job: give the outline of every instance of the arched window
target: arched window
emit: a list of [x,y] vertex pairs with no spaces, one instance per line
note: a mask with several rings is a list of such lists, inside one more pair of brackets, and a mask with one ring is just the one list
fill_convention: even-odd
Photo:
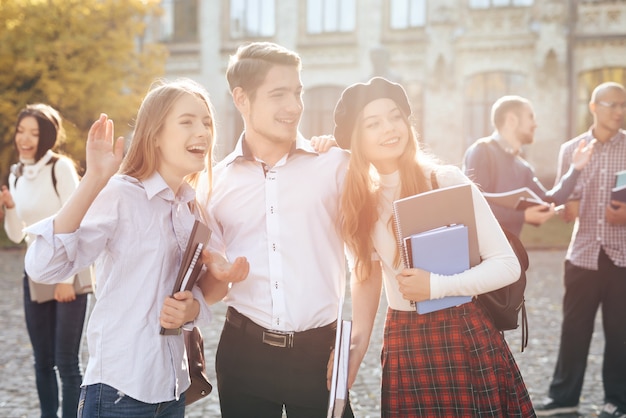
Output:
[[524,89],[526,86],[526,76],[522,74],[509,72],[487,72],[473,75],[467,80],[464,92],[464,127],[465,147],[469,146],[477,139],[489,135],[493,130],[490,119],[491,107],[496,100],[504,95],[513,94],[523,95]]
[[160,28],[158,38],[160,42],[182,43],[198,41],[198,16],[199,6],[197,0],[163,0],[161,3],[163,13],[160,19]]
[[[578,79],[577,103],[574,115],[576,132],[572,134],[577,135],[584,132],[589,129],[593,122],[593,118],[588,108],[588,104],[592,93],[595,87],[604,82],[613,81],[626,86],[626,68],[622,67],[608,67],[588,71],[580,73]],[[626,117],[622,127],[626,130]]]
[[342,86],[319,86],[307,90],[303,96],[304,102],[304,110],[302,119],[300,125],[300,130],[305,137],[309,138],[314,135],[333,134],[334,122],[333,116],[334,112],[334,108],[343,90]]

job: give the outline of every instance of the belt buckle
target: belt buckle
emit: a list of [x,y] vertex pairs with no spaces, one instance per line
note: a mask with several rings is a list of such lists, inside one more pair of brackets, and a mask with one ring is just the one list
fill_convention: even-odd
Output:
[[271,346],[283,348],[293,348],[294,332],[275,331],[263,330],[262,341],[263,343]]

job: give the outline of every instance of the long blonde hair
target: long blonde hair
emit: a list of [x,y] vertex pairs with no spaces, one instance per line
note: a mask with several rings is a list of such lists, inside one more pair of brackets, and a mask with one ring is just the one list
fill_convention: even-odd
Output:
[[[212,178],[212,165],[213,147],[216,141],[214,110],[207,91],[201,85],[190,79],[182,78],[174,81],[157,80],[152,86],[149,92],[144,98],[137,115],[133,136],[127,153],[122,162],[119,172],[141,180],[147,178],[157,169],[158,157],[156,142],[158,137],[162,130],[167,116],[178,99],[187,94],[191,95],[201,100],[205,103],[214,122],[211,128],[212,140],[206,158],[209,192]],[[201,173],[193,173],[184,178],[194,189]]]
[[[364,155],[362,144],[359,138],[361,134],[360,129],[363,111],[358,116],[352,132],[351,147],[351,156],[341,201],[342,223],[342,236],[348,248],[355,257],[355,270],[359,280],[366,280],[372,272],[372,263],[371,256],[374,248],[371,236],[375,224],[378,219],[378,205],[379,199],[378,190],[377,171]],[[399,170],[401,186],[401,197],[405,197],[430,190],[430,183],[425,176],[423,168],[427,165],[433,166],[438,163],[435,158],[421,149],[417,134],[403,112],[404,121],[409,128],[409,139],[405,151],[401,156],[399,162]],[[395,264],[399,266],[400,258],[398,250],[396,250]]]

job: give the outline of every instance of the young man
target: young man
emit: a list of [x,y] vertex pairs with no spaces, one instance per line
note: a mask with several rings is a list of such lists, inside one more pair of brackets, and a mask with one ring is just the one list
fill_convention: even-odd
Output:
[[[577,150],[570,167],[559,183],[552,190],[547,190],[537,178],[531,165],[520,156],[521,146],[533,143],[535,130],[537,126],[532,105],[528,100],[519,96],[503,96],[493,104],[491,112],[492,124],[495,130],[491,136],[477,140],[466,152],[464,162],[464,171],[483,191],[492,193],[507,192],[523,187],[527,187],[536,193],[542,200],[559,205],[564,203],[572,191],[583,167],[588,161],[592,152],[592,146],[587,147],[585,143],[581,143],[581,148]],[[554,205],[549,208],[537,205],[523,210],[517,210],[489,203],[501,226],[518,236],[521,232],[524,223],[541,225],[555,214]]]
[[250,264],[250,272],[246,280],[231,287],[225,299],[228,309],[216,356],[217,381],[222,416],[226,418],[265,417],[282,417],[283,407],[289,417],[318,417],[326,415],[329,393],[326,381],[327,365],[334,341],[338,306],[345,284],[345,261],[342,240],[339,233],[339,203],[349,155],[337,146],[319,155],[297,131],[303,108],[300,74],[301,62],[297,54],[276,44],[260,42],[240,47],[229,63],[227,76],[234,103],[244,119],[244,130],[233,152],[215,167],[212,192],[207,206],[212,230],[211,246],[229,259],[246,255]]
[[582,388],[588,353],[598,307],[602,304],[602,315],[605,343],[602,378],[605,392],[605,403],[599,418],[626,417],[626,328],[624,321],[626,314],[626,202],[610,201],[611,190],[615,185],[615,173],[626,169],[626,132],[621,128],[626,112],[626,92],[623,86],[617,83],[610,82],[601,84],[593,91],[589,105],[594,121],[589,131],[563,144],[560,151],[560,174],[568,167],[579,144],[595,140],[594,153],[589,164],[582,173],[572,196],[573,218],[577,218],[575,228],[566,256],[564,275],[565,292],[563,302],[563,318],[559,353],[549,392],[550,399],[535,408],[538,416],[549,416],[561,413],[576,412]]

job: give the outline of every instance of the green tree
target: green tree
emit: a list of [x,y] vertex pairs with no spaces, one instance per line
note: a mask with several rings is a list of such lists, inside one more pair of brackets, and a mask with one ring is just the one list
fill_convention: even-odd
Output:
[[129,136],[138,106],[154,79],[163,75],[167,51],[162,44],[144,42],[148,22],[160,13],[158,1],[152,0],[0,0],[0,184],[5,182],[9,166],[17,158],[13,143],[13,133],[17,112],[28,103],[43,102],[57,108],[63,116],[68,139],[60,149],[78,161],[84,161],[84,143],[90,126],[100,113],[107,113],[116,123],[116,135]]

